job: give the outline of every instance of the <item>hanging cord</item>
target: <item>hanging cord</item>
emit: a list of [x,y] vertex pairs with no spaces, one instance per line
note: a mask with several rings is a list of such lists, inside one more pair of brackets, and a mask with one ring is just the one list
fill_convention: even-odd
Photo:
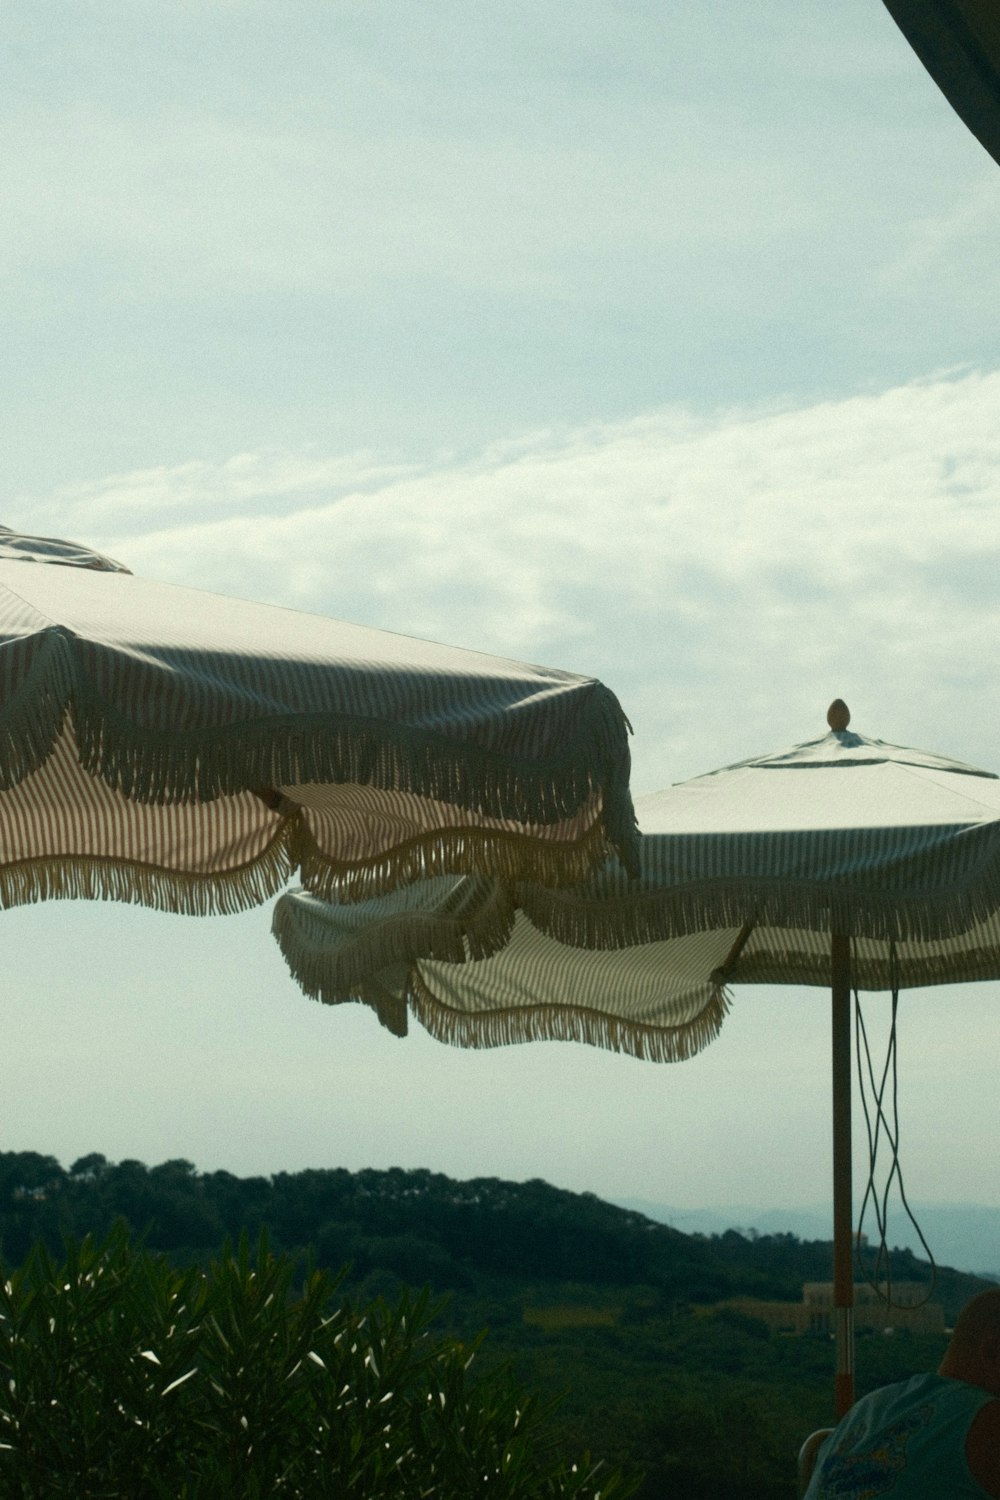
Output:
[[[906,1197],[899,1157],[899,1123],[897,1028],[899,994],[896,943],[890,943],[891,1022],[885,1061],[880,1078],[877,1083],[858,991],[854,989],[856,1045],[859,1087],[868,1140],[869,1156],[868,1179],[859,1215],[855,1246],[856,1262],[865,1281],[889,1307],[919,1308],[930,1301],[937,1284],[937,1268],[933,1255]],[[889,1196],[894,1178],[898,1184],[900,1200],[926,1254],[931,1270],[931,1282],[925,1295],[918,1302],[901,1304],[893,1301],[891,1257],[887,1241]],[[861,1251],[864,1217],[870,1200],[874,1210],[879,1234],[877,1254],[871,1271],[865,1266]],[[890,1169],[880,1196],[876,1185],[877,1159],[883,1133],[890,1151]],[[891,1077],[891,1122],[886,1113],[885,1091]],[[872,1122],[872,1110],[875,1116],[874,1128]]]

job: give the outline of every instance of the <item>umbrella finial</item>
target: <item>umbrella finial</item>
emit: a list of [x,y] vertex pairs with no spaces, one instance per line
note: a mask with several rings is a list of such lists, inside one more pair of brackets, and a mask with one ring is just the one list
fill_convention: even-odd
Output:
[[827,722],[833,731],[838,732],[846,730],[851,718],[850,712],[845,702],[837,697],[830,705],[827,712]]

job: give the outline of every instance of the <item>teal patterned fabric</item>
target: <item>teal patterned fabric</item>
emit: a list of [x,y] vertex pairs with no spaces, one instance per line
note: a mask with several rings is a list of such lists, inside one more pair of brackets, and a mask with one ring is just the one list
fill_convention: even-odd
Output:
[[929,1374],[879,1389],[859,1401],[836,1428],[821,1449],[805,1500],[926,1500],[932,1496],[950,1500],[989,1500],[988,1493],[972,1478],[965,1456],[965,1439],[971,1424],[982,1407],[994,1398],[988,1391],[962,1381]]

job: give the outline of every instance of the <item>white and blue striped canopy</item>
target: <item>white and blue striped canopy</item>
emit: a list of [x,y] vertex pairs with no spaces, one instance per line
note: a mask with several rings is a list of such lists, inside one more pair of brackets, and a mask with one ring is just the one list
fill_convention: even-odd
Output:
[[382,899],[351,905],[325,902],[301,890],[281,897],[274,908],[273,931],[291,972],[305,993],[328,1004],[359,1000],[375,1010],[382,1024],[397,1035],[406,1035],[408,1012],[438,1039],[460,1046],[479,1048],[538,1040],[579,1041],[663,1062],[690,1058],[716,1036],[729,1004],[722,985],[706,982],[700,936],[613,950],[595,950],[563,943],[538,930],[513,904],[514,892],[499,881],[453,878],[419,883]]
[[843,730],[785,752],[742,763],[638,800],[641,875],[635,881],[609,863],[586,884],[556,892],[526,883],[513,890],[493,882],[438,882],[350,911],[294,894],[282,898],[275,911],[275,933],[292,971],[307,992],[323,1000],[366,999],[396,1031],[404,1028],[407,1006],[434,1034],[463,1045],[479,1046],[538,1037],[571,1037],[666,1061],[686,1058],[713,1038],[724,1017],[731,982],[829,985],[831,932],[852,937],[852,980],[859,989],[907,987],[1000,977],[1000,779],[941,756],[896,747]]
[[616,849],[634,861],[635,827],[628,787],[628,725],[613,694],[598,681],[282,609],[135,578],[118,564],[75,545],[0,531],[0,906],[60,895],[105,896],[186,911],[228,910],[267,899],[296,871],[308,887],[336,897],[365,897],[414,879],[449,871],[557,882],[579,880]]

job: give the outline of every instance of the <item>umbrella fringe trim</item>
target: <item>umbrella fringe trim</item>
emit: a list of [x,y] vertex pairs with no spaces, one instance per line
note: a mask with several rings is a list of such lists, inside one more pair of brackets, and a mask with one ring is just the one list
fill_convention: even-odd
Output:
[[146,802],[206,800],[256,786],[286,787],[324,783],[369,785],[472,808],[496,818],[543,825],[573,816],[598,787],[604,791],[605,817],[612,802],[603,779],[593,779],[574,756],[528,765],[442,735],[403,732],[390,724],[374,726],[363,720],[345,723],[345,716],[302,716],[291,723],[277,719],[210,727],[201,731],[136,730],[127,722],[116,723],[106,704],[97,704],[90,713],[76,704],[72,716],[84,768],[135,800]]
[[[689,1060],[716,1039],[731,1005],[730,991],[722,984],[706,985],[707,1000],[698,1014],[678,1026],[656,1026],[613,1016],[590,1008],[561,1005],[543,1005],[471,1014],[459,1011],[436,998],[415,966],[409,965],[402,996],[394,994],[376,981],[366,982],[361,972],[365,965],[359,947],[348,952],[340,965],[328,941],[329,930],[322,913],[311,913],[300,907],[290,914],[289,903],[278,902],[271,926],[291,976],[310,999],[332,1006],[362,1002],[375,1011],[382,1025],[398,1036],[405,1035],[407,1007],[435,1039],[459,1047],[478,1049],[543,1040],[579,1041],[648,1061],[669,1063]],[[513,918],[513,905],[509,919],[501,902],[493,913],[476,913],[473,938],[486,959],[505,945]],[[380,970],[413,956],[414,933],[402,919],[388,936],[387,946],[373,938]],[[428,958],[458,964],[473,956],[457,948],[447,953],[450,936],[442,934],[443,942]],[[426,925],[421,924],[416,938],[428,947]]]
[[560,755],[541,760],[496,752],[449,734],[337,713],[272,717],[193,729],[137,726],[92,688],[75,660],[69,633],[53,628],[17,688],[7,691],[0,713],[0,790],[9,789],[44,764],[69,714],[83,767],[128,797],[142,802],[203,801],[246,789],[330,782],[370,785],[464,806],[497,818],[542,825],[572,817],[597,790],[607,837],[631,873],[637,873],[638,832],[629,786],[628,723],[613,692],[595,680],[575,726],[574,742]]
[[540,882],[528,882],[518,888],[518,901],[536,928],[566,945],[594,949],[615,950],[723,928],[738,929],[750,920],[758,927],[834,932],[880,941],[932,943],[940,939],[961,937],[973,926],[995,917],[1000,907],[1000,857],[991,871],[976,870],[976,888],[963,890],[955,884],[933,895],[848,890],[830,885],[809,890],[777,882],[769,888],[755,879],[710,882],[673,891],[609,890],[606,896],[553,891]]
[[329,941],[329,923],[321,911],[279,900],[272,915],[272,931],[291,974],[309,998],[331,1005],[369,998],[361,990],[367,976],[397,964],[406,964],[418,957],[455,964],[486,959],[500,951],[509,940],[513,928],[515,909],[510,888],[498,885],[490,892],[490,901],[467,916],[446,920],[439,915],[403,914],[361,930],[334,946]]
[[53,629],[39,646],[30,666],[16,686],[4,682],[0,712],[0,791],[8,790],[39,769],[50,756],[66,721],[67,704],[72,694],[73,674],[63,633]]
[[474,874],[510,883],[520,879],[541,884],[572,885],[584,880],[610,853],[604,830],[595,825],[573,844],[552,844],[499,829],[456,828],[427,835],[355,864],[337,861],[320,850],[303,820],[297,820],[292,853],[305,888],[323,900],[353,903],[373,899],[416,881],[445,875]]
[[284,830],[258,859],[239,869],[203,875],[174,871],[111,858],[58,856],[21,862],[0,868],[0,908],[5,909],[52,899],[103,899],[144,906],[176,914],[198,916],[235,914],[263,904],[287,885],[291,870]]
[[416,970],[410,970],[405,996],[408,1006],[427,1031],[439,1041],[464,1048],[477,1049],[550,1040],[583,1043],[659,1064],[689,1061],[717,1038],[730,1007],[730,994],[724,986],[709,986],[709,998],[699,1013],[686,1023],[669,1027],[640,1023],[587,1008],[559,1005],[544,1005],[474,1014],[457,1011],[437,998]]
[[[921,955],[910,961],[903,952],[892,965],[887,948],[886,955],[852,954],[852,984],[856,989],[868,991],[903,990],[949,984],[1000,979],[1000,960],[997,947],[982,946],[968,951],[949,950],[943,955]],[[735,976],[740,984],[772,984],[828,987],[830,980],[828,965],[818,964],[815,953],[805,954],[790,947],[782,949],[773,942],[775,935],[773,928],[769,934],[769,946],[742,957]]]

